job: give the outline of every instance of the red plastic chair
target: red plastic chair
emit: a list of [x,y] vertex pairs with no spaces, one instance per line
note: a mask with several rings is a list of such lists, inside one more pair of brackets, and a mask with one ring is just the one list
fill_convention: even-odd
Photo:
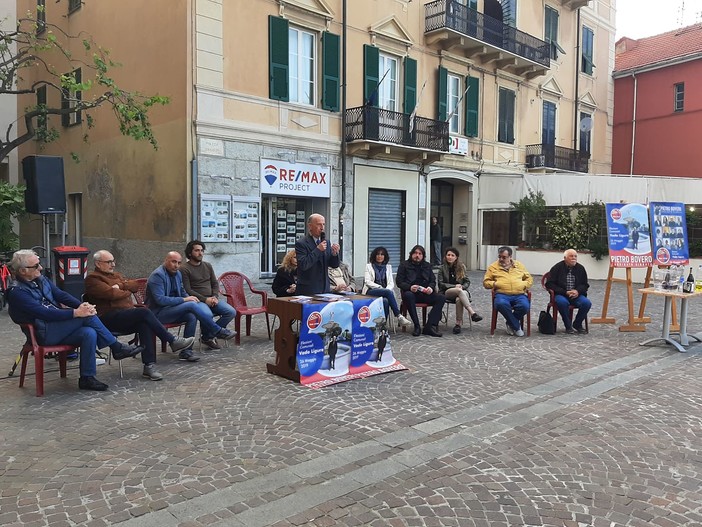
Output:
[[[546,311],[552,315],[554,333],[556,332],[557,326],[557,321],[559,314],[558,308],[555,299],[555,295],[554,291],[546,287],[546,283],[550,277],[550,272],[546,272],[542,277],[541,282],[542,288],[549,293],[549,302],[547,306]],[[576,307],[570,304],[569,309],[569,315],[572,322]],[[585,319],[585,329],[589,332],[589,326],[587,316]]]
[[58,353],[61,378],[66,378],[67,374],[67,355],[77,349],[80,346],[68,345],[61,345],[43,346],[38,344],[36,339],[35,328],[33,324],[21,324],[20,326],[27,337],[27,341],[23,346],[21,350],[21,370],[19,386],[21,389],[24,385],[27,363],[30,352],[34,354],[36,391],[36,396],[40,397],[44,395],[44,389],[43,385],[44,375],[44,357],[48,354]]
[[[240,344],[241,328],[241,317],[246,315],[246,335],[250,337],[251,323],[251,316],[258,314],[265,314],[269,340],[271,339],[271,329],[269,317],[267,310],[267,293],[254,288],[249,278],[242,273],[234,272],[225,272],[219,277],[219,281],[223,288],[223,293],[229,305],[235,308],[236,312],[235,322],[236,338],[236,345]],[[249,306],[247,302],[247,295],[244,286],[245,283],[248,287],[248,291],[250,295],[256,295],[260,296],[261,302],[261,306]]]
[[[530,307],[525,316],[526,320],[526,328],[524,328],[524,319],[522,319],[522,329],[526,331],[526,335],[530,337],[531,317],[531,299],[532,297],[530,289],[526,293],[529,300]],[[492,290],[492,312],[491,327],[490,334],[494,335],[496,328],[497,324],[497,320],[499,312],[497,310],[494,306],[494,300],[496,292],[493,288]]]
[[[148,308],[145,303],[148,278],[137,278],[138,287],[137,291],[133,293],[134,298],[136,302],[136,307]],[[180,333],[180,328],[185,326],[184,322],[177,322],[173,323],[161,323],[167,329],[178,328],[178,333]],[[160,342],[162,343],[161,350],[165,354],[167,351],[168,342],[164,340]],[[155,346],[156,335],[154,333],[154,348]]]

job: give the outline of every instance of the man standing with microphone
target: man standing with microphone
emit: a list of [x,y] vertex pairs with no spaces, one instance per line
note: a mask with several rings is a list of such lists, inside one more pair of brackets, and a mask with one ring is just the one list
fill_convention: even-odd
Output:
[[308,234],[297,240],[295,247],[297,259],[297,280],[296,295],[311,295],[330,292],[330,283],[328,273],[329,267],[335,268],[339,266],[339,245],[335,243],[330,244],[326,239],[325,229],[325,217],[319,214],[311,214],[308,219]]

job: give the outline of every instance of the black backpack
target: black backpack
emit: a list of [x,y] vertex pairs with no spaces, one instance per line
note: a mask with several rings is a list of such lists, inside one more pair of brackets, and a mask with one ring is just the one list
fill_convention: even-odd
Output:
[[538,326],[539,332],[543,334],[551,335],[555,334],[554,327],[554,321],[552,315],[548,312],[542,310],[539,315]]

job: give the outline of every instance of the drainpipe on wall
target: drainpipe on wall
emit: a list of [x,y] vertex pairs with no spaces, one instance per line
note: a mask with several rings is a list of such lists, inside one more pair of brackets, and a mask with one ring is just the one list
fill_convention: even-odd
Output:
[[638,80],[636,76],[636,73],[632,73],[634,83],[633,92],[633,103],[632,126],[631,148],[630,155],[630,175],[633,175],[634,158],[635,148],[636,121],[637,113],[637,88]]
[[339,234],[340,255],[342,260],[344,259],[344,224],[343,215],[345,210],[346,200],[346,139],[345,135],[346,123],[346,85],[347,63],[347,1],[343,0],[342,7],[342,73],[341,96],[341,115],[342,119],[341,140],[341,205],[338,212],[338,217],[339,224],[338,228]]
[[191,176],[192,186],[191,190],[192,194],[192,222],[191,226],[192,230],[192,235],[191,239],[196,239],[198,236],[198,169],[198,163],[197,159],[191,159]]

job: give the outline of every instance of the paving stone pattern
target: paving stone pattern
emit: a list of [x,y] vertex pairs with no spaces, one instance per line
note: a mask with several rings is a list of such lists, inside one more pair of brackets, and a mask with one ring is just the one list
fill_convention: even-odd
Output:
[[[261,316],[255,317],[252,337],[243,336],[241,345],[205,352],[200,363],[183,363],[172,353],[158,355],[163,382],[142,379],[140,360],[125,359],[123,380],[115,363],[98,367],[98,378],[111,386],[105,394],[77,390],[77,364],[71,364],[67,379],[60,379],[57,362],[46,362],[45,397],[35,398],[33,375],[20,390],[17,377],[0,379],[0,525],[17,526],[264,526],[565,526],[702,526],[702,343],[682,355],[669,346],[642,346],[638,343],[659,333],[663,301],[649,297],[646,311],[653,319],[645,334],[619,332],[627,317],[625,286],[615,283],[608,314],[618,319],[615,325],[590,325],[589,335],[539,335],[535,323],[548,298],[538,285],[533,292],[531,338],[508,337],[501,318],[494,336],[489,335],[489,292],[473,287],[474,305],[486,319],[453,336],[453,305],[443,339],[399,333],[391,335],[394,353],[409,370],[312,390],[267,373],[264,365],[275,357]],[[5,311],[0,312],[0,360],[6,376],[24,339]],[[593,316],[600,316],[605,282],[592,282]],[[692,300],[689,327],[702,329],[701,303]],[[471,281],[480,286],[482,273],[474,272]]]

